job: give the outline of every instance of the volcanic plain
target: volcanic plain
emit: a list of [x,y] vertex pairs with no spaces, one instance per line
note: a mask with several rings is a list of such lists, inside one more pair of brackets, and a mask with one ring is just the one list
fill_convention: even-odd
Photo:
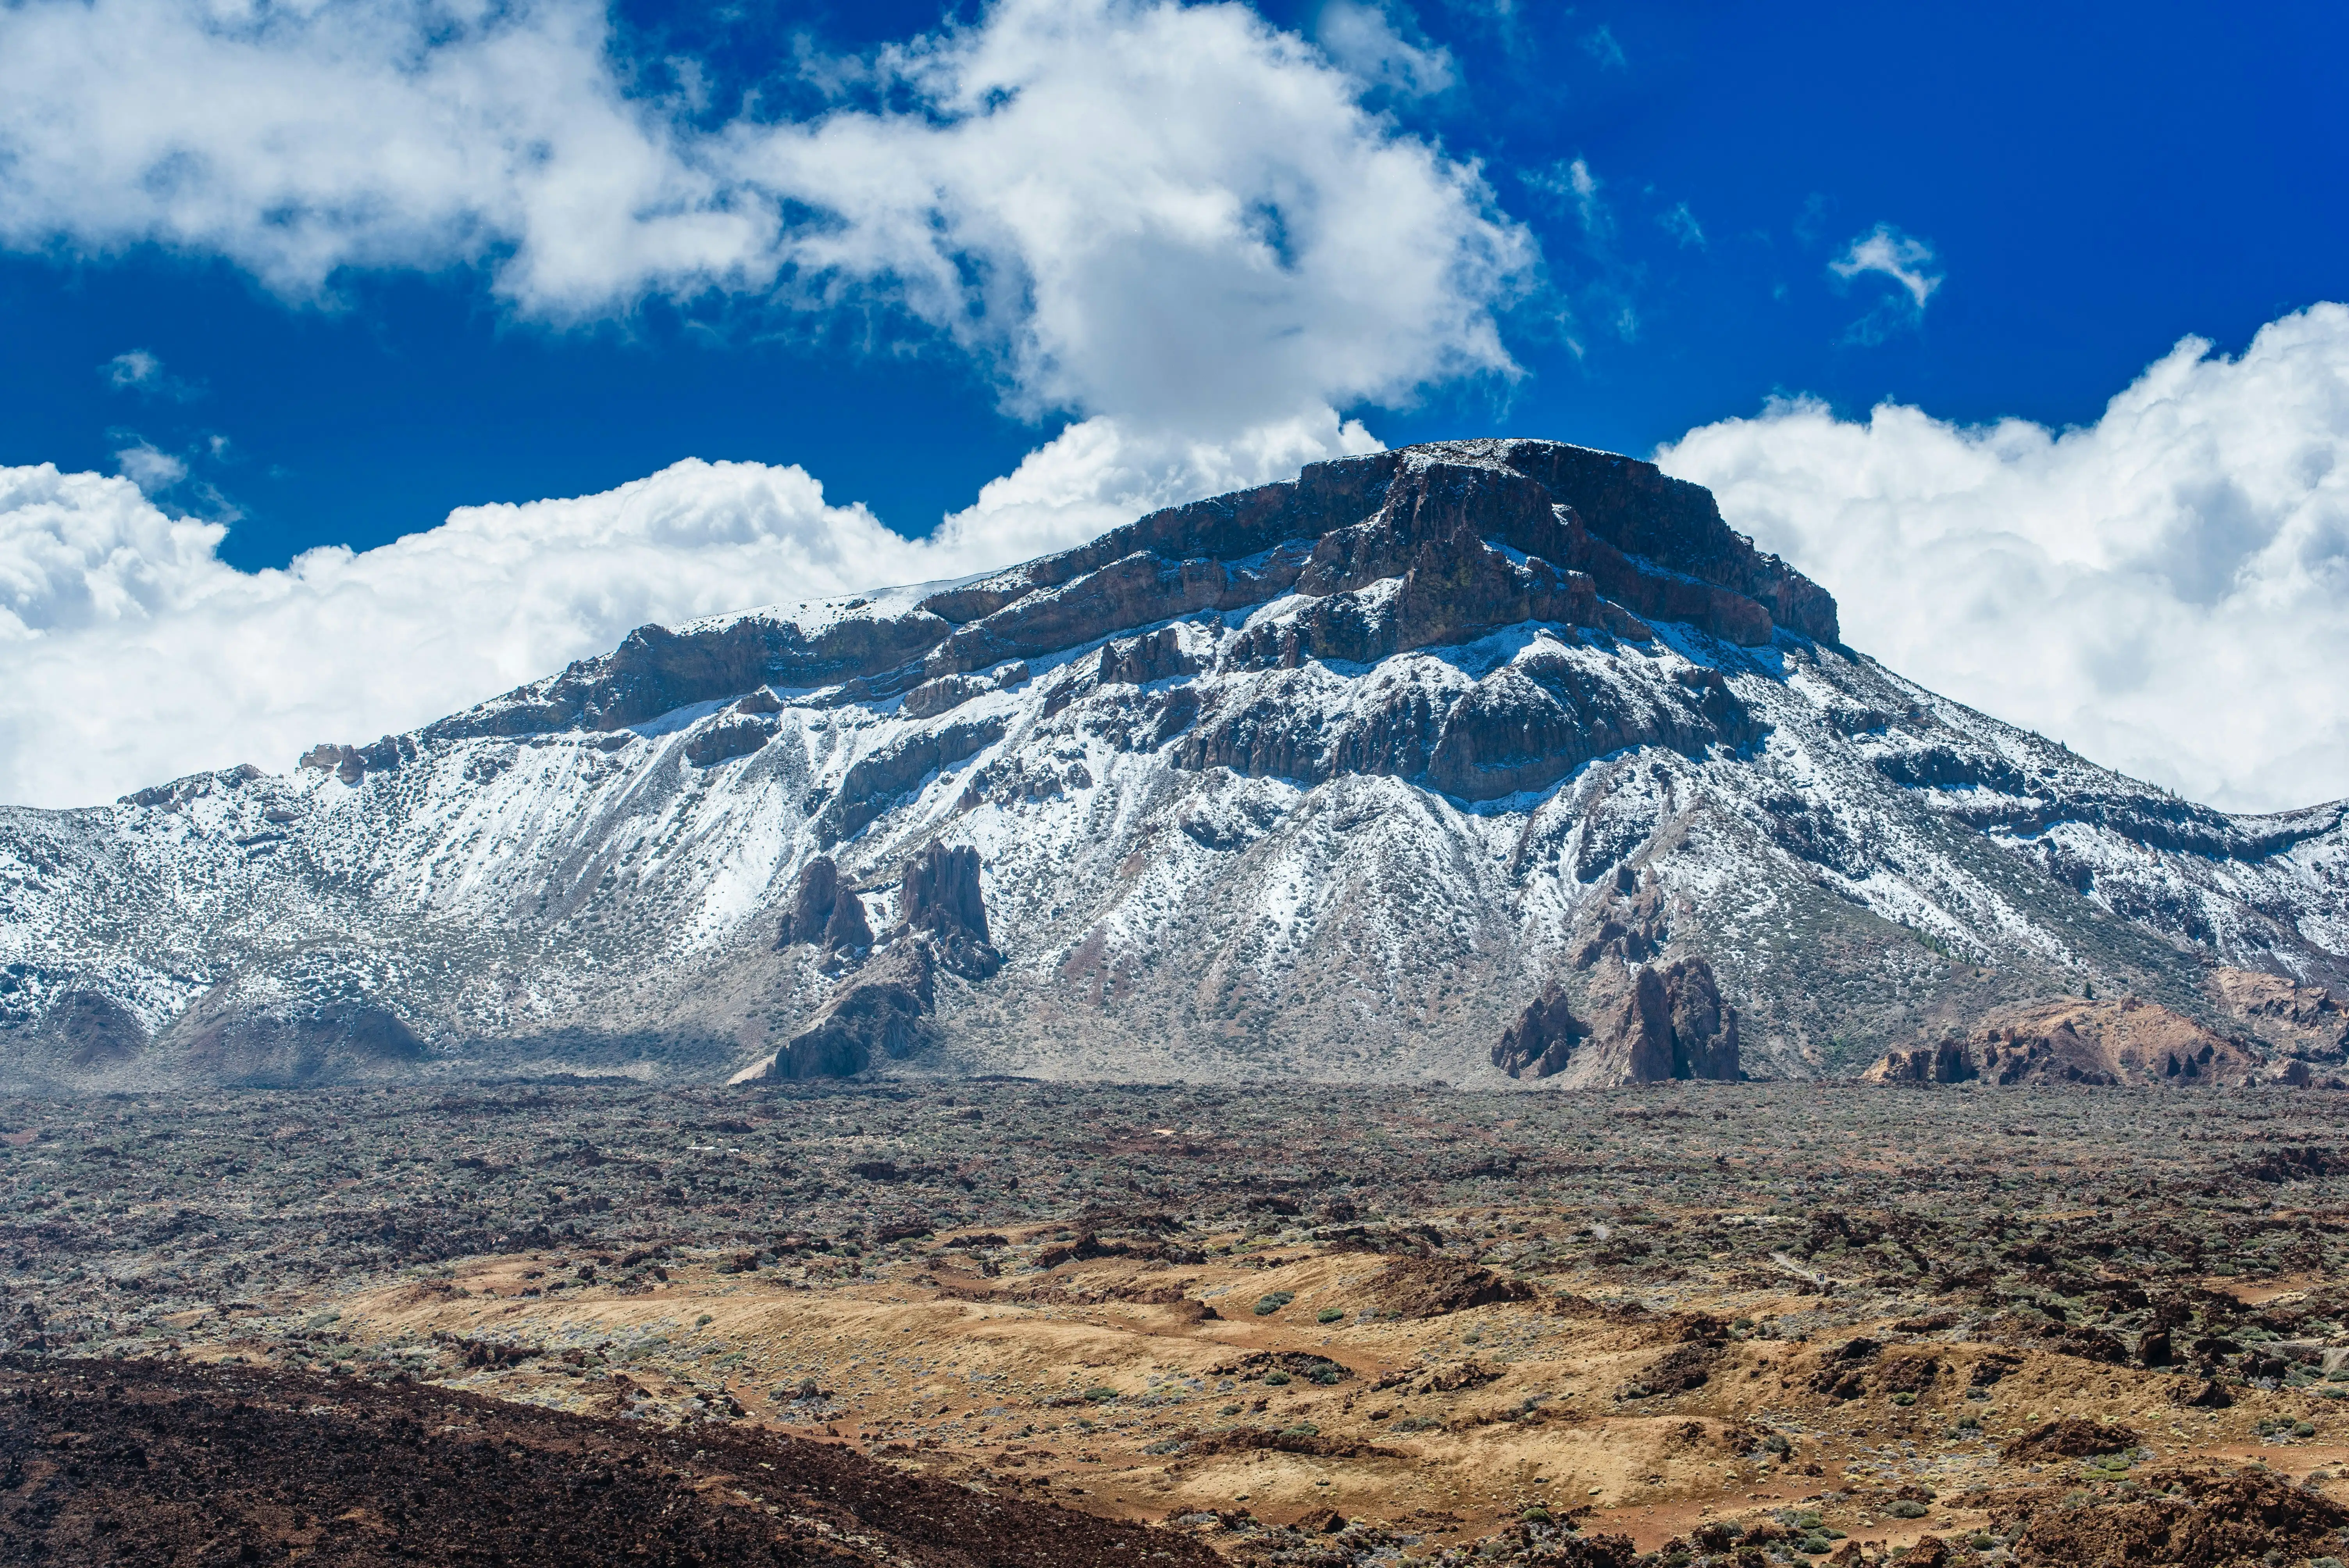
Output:
[[1606,1092],[1490,1094],[1309,1086],[1164,1089],[993,1082],[671,1090],[557,1079],[463,1089],[393,1088],[0,1102],[0,1561],[1097,1562],[1707,1563],[2320,1563],[2338,1558],[2349,1523],[2348,1095],[2316,1090],[1681,1083]]

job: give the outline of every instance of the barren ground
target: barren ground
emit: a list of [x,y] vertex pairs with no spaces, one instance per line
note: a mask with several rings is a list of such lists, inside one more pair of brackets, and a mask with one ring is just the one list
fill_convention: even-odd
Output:
[[[1283,1086],[1256,1092],[1080,1088],[1004,1082],[935,1090],[818,1088],[775,1099],[565,1086],[0,1105],[5,1307],[20,1379],[116,1358],[216,1364],[221,1377],[315,1376],[408,1399],[434,1387],[570,1415],[599,1433],[704,1433],[864,1463],[1000,1501],[1155,1525],[1238,1560],[1369,1564],[1459,1553],[1573,1563],[1806,1561],[2323,1563],[2349,1524],[2349,1313],[2341,1222],[2349,1095],[1694,1084],[1605,1095],[1464,1095]],[[18,1466],[0,1538],[21,1548],[37,1477]]]

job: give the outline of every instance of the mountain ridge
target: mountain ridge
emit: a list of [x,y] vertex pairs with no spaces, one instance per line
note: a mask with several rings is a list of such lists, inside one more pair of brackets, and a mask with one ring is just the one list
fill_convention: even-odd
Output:
[[[1073,550],[975,578],[640,629],[612,651],[401,736],[317,747],[285,778],[248,767],[196,775],[80,811],[0,810],[0,1070],[27,1088],[579,1070],[686,1080],[759,1076],[865,988],[877,1016],[909,1020],[854,1071],[1580,1084],[1657,1075],[1843,1076],[2053,996],[2125,992],[2273,1054],[2327,1054],[2218,978],[2252,972],[2335,993],[2349,980],[2349,841],[2342,802],[2247,818],[2182,801],[1909,683],[1841,644],[1833,596],[1726,526],[1709,493],[1633,459],[1546,441],[1435,443],[1308,467],[1296,480],[1164,510]],[[961,846],[999,965],[935,962],[956,931],[905,920],[904,867]],[[831,865],[841,939],[788,940],[816,860]]]

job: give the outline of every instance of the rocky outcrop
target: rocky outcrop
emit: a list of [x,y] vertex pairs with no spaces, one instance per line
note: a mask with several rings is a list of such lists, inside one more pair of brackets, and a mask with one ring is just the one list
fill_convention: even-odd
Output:
[[1553,980],[1505,1032],[1491,1052],[1491,1061],[1513,1078],[1547,1078],[1566,1068],[1577,1046],[1589,1038],[1590,1027],[1573,1015],[1568,996]]
[[852,1076],[865,1070],[878,1056],[904,1060],[930,1045],[935,998],[934,961],[929,943],[918,937],[898,941],[843,982],[822,1011],[779,1051],[767,1075],[772,1079],[792,1081]]
[[138,1017],[120,1003],[98,990],[69,990],[58,995],[42,1019],[36,1037],[51,1050],[61,1053],[73,1069],[95,1069],[129,1061],[140,1055],[149,1044],[149,1032]]
[[874,938],[860,895],[840,881],[835,862],[829,856],[817,855],[802,867],[791,911],[781,918],[776,946],[780,948],[803,943],[820,944],[827,955],[860,953],[873,946]]
[[1174,627],[1164,627],[1145,636],[1112,642],[1102,647],[1096,663],[1097,680],[1102,685],[1118,684],[1143,685],[1195,673],[1203,665],[1187,653],[1179,631]]
[[777,947],[820,941],[833,913],[840,886],[836,862],[828,855],[819,855],[811,858],[801,869],[791,910],[781,919]]
[[818,841],[827,848],[854,835],[880,815],[891,802],[932,773],[965,760],[1004,736],[1008,725],[1000,716],[957,722],[910,735],[852,764],[834,796],[819,813],[814,825]]
[[692,734],[684,749],[688,762],[697,768],[708,768],[761,750],[776,732],[771,720],[747,715],[729,717]]
[[810,688],[894,669],[935,646],[951,628],[937,617],[919,609],[895,616],[841,614],[812,633],[795,623],[755,615],[681,633],[654,624],[636,629],[610,655],[575,662],[558,675],[431,725],[422,733],[429,739],[523,735],[573,727],[606,730],[635,725],[694,704],[741,694],[767,682],[789,688]]
[[2213,973],[2213,983],[2231,1015],[2247,1028],[2301,1060],[2335,1066],[2349,1062],[2349,1005],[2323,986],[2302,985],[2281,976],[2222,965]]
[[1862,1075],[1868,1081],[1891,1084],[2015,1083],[2069,1083],[2089,1086],[2233,1087],[2258,1081],[2310,1082],[2305,1063],[2289,1064],[2280,1072],[2247,1040],[2221,1035],[2168,1007],[2127,997],[2106,1002],[2063,998],[2005,1010],[1974,1033],[1889,1052]]
[[[905,1059],[932,1043],[936,969],[983,981],[1001,969],[1004,960],[991,944],[976,850],[967,845],[949,848],[934,842],[905,864],[901,883],[900,924],[888,945],[843,980],[819,1014],[779,1051],[766,1077],[792,1081],[851,1076],[866,1070],[876,1058]],[[803,868],[792,913],[783,919],[784,942],[816,940],[809,934],[831,898],[821,929],[828,952],[872,946],[860,899],[840,881],[833,861],[819,855]]]
[[1714,671],[1686,670],[1674,676],[1634,665],[1631,680],[1617,668],[1602,680],[1591,665],[1607,655],[1544,635],[1512,659],[1456,693],[1419,682],[1391,684],[1373,703],[1357,703],[1334,715],[1324,709],[1318,678],[1305,671],[1253,682],[1244,701],[1208,701],[1198,708],[1174,750],[1176,765],[1194,771],[1219,766],[1239,774],[1318,783],[1346,774],[1385,774],[1417,779],[1454,798],[1479,802],[1547,788],[1599,757],[1636,746],[1663,746],[1693,758],[1717,746],[1744,747],[1758,738],[1763,728]]
[[1709,961],[1692,954],[1661,968],[1644,965],[1630,972],[1603,968],[1587,1000],[1594,1023],[1582,1075],[1588,1082],[1639,1083],[1692,1078],[1733,1080],[1741,1077],[1736,1010],[1723,1001]]
[[976,849],[968,845],[948,848],[934,841],[905,864],[902,876],[899,909],[902,932],[926,934],[936,944],[940,964],[968,979],[986,979],[1001,969],[1004,960],[992,944],[980,880],[980,861]]
[[1492,1051],[1492,1061],[1513,1078],[1565,1075],[1566,1087],[1602,1087],[1676,1079],[1734,1080],[1743,1077],[1736,1009],[1723,999],[1710,961],[1692,954],[1661,965],[1654,962],[1668,942],[1668,911],[1656,878],[1623,865],[1609,895],[1582,923],[1573,967],[1585,975],[1580,1016],[1570,1008],[1566,991],[1554,980],[1510,1026]]

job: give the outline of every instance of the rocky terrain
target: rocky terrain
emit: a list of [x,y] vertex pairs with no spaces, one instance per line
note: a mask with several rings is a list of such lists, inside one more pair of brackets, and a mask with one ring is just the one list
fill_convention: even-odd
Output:
[[284,775],[240,765],[80,811],[0,810],[0,1081],[46,1090],[427,1080],[583,1071],[669,1082],[843,1075],[1579,1087],[1663,1078],[1833,1078],[1951,1041],[1972,1074],[2066,1073],[2138,1081],[2141,1049],[2084,1014],[2064,1034],[2048,1008],[2133,1000],[2227,1049],[2200,1080],[2322,1077],[2349,1052],[2337,995],[2349,968],[2349,848],[2340,803],[2273,817],[2231,817],[2178,799],[1920,688],[1841,645],[1830,595],[1727,527],[1708,493],[1633,460],[1551,442],[1452,442],[1311,466],[1296,480],[1156,513],[1086,546],[982,579],[640,630],[615,652],[408,735],[320,746]]
[[1563,1096],[1303,1085],[1293,1089],[813,1081],[758,1093],[564,1083],[448,1090],[407,1086],[0,1101],[0,1561],[694,1562],[1295,1565],[1905,1563],[2331,1565],[2349,1532],[2349,1097],[2255,1085],[2227,1094],[1973,1080],[1934,1088],[1686,1082]]

